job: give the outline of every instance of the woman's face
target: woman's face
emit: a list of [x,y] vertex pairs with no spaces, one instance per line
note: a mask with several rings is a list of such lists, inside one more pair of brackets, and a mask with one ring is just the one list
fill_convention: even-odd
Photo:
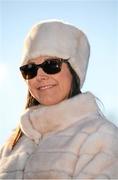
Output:
[[[65,99],[67,99],[70,92],[72,80],[72,76],[68,68],[68,66],[66,63],[62,63],[61,71],[59,73],[53,74],[47,74],[44,72],[42,68],[39,68],[36,76],[33,78],[29,80],[27,80],[29,90],[31,94],[40,104],[45,105],[51,105],[56,104],[64,100]],[[30,63],[32,62],[36,64],[40,64],[44,62],[47,58],[52,58],[49,56],[40,56],[42,57],[36,58],[30,61]]]

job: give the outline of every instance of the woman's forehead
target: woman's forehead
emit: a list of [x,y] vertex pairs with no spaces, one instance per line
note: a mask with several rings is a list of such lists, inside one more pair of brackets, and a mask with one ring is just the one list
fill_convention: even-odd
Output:
[[41,63],[47,59],[50,58],[55,59],[53,58],[58,58],[60,57],[46,55],[42,55],[40,56],[29,60],[28,63],[34,62],[38,62]]

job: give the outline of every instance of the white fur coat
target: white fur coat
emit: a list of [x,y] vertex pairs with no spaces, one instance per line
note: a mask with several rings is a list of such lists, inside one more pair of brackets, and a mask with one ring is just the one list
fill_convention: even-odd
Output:
[[118,128],[108,121],[105,118],[100,111],[96,103],[95,97],[90,93],[88,92],[83,94],[78,95],[70,99],[64,101],[56,105],[46,107],[42,106],[33,107],[29,109],[21,116],[20,125],[21,129],[24,134],[16,145],[11,152],[5,145],[1,151],[0,168],[0,179],[88,179],[118,179]]

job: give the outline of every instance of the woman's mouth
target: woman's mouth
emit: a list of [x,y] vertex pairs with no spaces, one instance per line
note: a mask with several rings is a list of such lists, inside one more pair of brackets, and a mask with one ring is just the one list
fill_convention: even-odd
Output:
[[45,86],[41,86],[37,89],[42,90],[46,90],[51,88],[55,86],[56,85],[43,85]]

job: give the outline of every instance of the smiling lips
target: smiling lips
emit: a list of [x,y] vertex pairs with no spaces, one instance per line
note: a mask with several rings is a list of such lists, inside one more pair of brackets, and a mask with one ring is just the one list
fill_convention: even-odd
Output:
[[41,86],[37,89],[42,90],[46,90],[55,86],[56,85],[44,85],[42,86]]

